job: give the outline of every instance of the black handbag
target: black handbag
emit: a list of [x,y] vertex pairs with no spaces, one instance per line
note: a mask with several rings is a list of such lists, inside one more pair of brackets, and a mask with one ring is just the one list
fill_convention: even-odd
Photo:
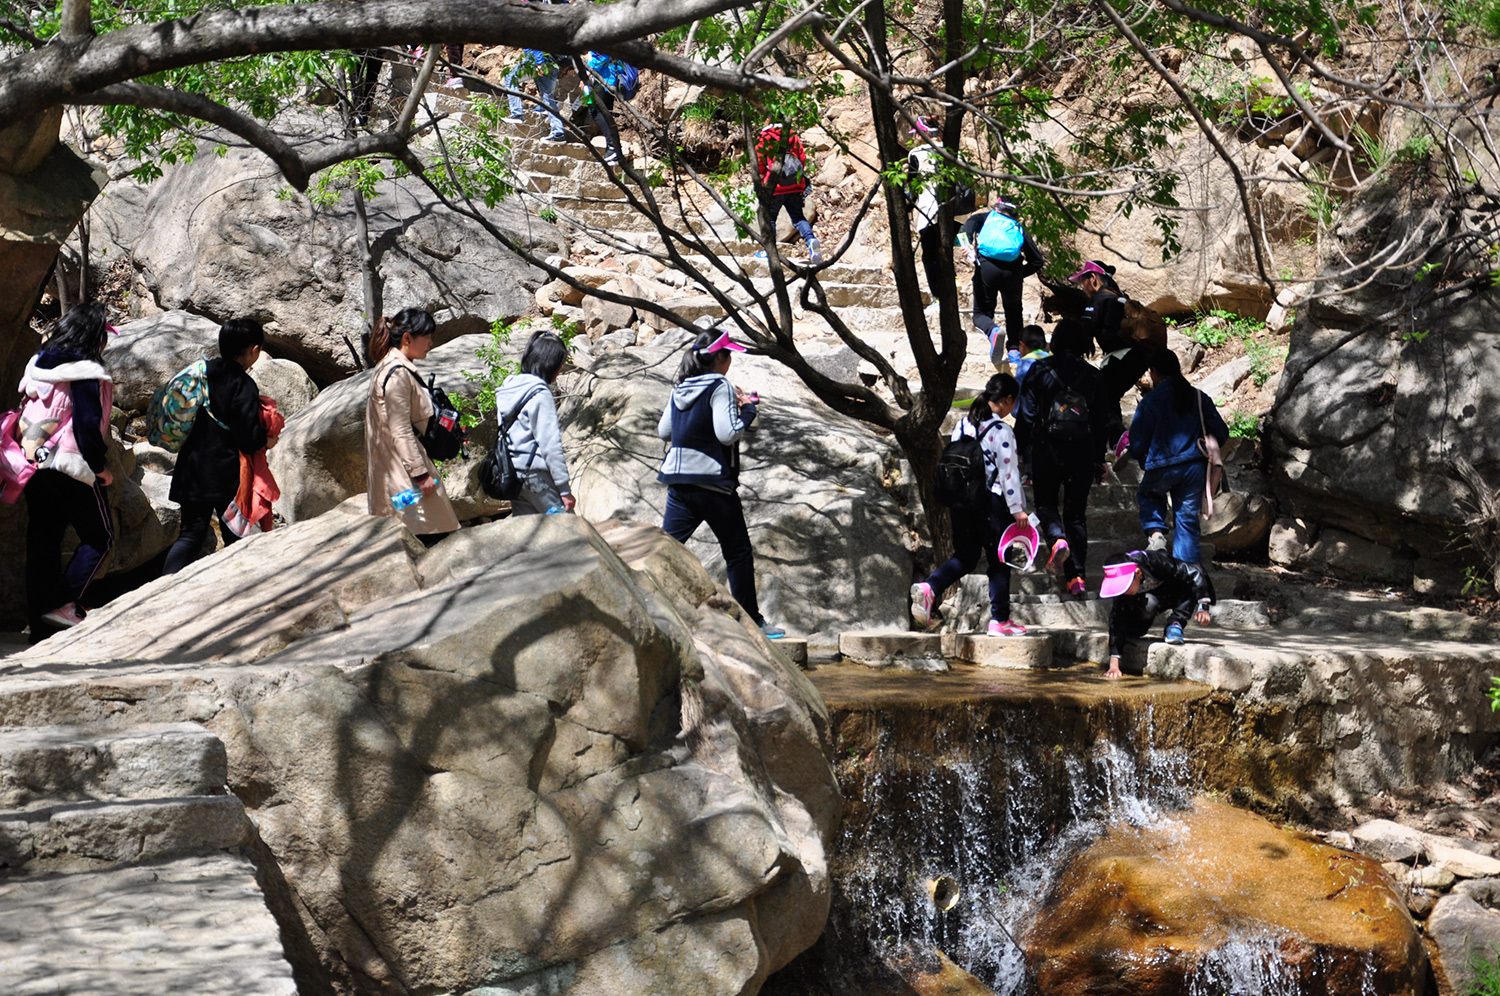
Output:
[[523,396],[513,410],[499,421],[499,429],[495,445],[479,465],[479,484],[486,494],[497,500],[512,500],[520,494],[522,480],[509,447],[508,430],[527,402],[545,387],[536,387]]

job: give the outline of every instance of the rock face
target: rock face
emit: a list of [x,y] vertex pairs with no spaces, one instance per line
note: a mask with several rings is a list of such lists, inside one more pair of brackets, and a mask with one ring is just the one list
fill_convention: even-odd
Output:
[[115,382],[115,405],[125,411],[144,411],[154,391],[187,365],[197,360],[217,355],[219,322],[183,311],[168,311],[121,326],[118,336],[111,336],[104,354],[104,364]]
[[[1496,350],[1500,305],[1492,295],[1457,295],[1439,311],[1430,309],[1402,321],[1433,332],[1418,339],[1375,319],[1398,306],[1410,281],[1402,276],[1402,289],[1381,290],[1378,284],[1352,293],[1315,299],[1296,324],[1267,439],[1274,482],[1284,515],[1311,526],[1302,543],[1286,548],[1292,566],[1316,566],[1345,575],[1379,575],[1401,583],[1457,572],[1454,557],[1443,548],[1448,530],[1461,529],[1462,513],[1450,472],[1454,459],[1466,458],[1491,485],[1500,478],[1500,440],[1485,427],[1488,414],[1500,409],[1500,350]],[[1399,222],[1400,202],[1357,209],[1340,232],[1386,231]],[[1330,536],[1322,551],[1313,552],[1324,529]]]
[[1161,994],[1199,991],[1416,994],[1424,992],[1427,961],[1417,930],[1387,876],[1374,861],[1279,831],[1260,817],[1201,799],[1192,808],[1154,826],[1117,825],[1069,865],[1023,941],[1041,990],[1051,994]]
[[[16,658],[0,706],[9,726],[44,700],[53,719],[96,717],[102,689],[144,682],[155,690],[109,712],[111,723],[147,722],[191,712],[226,744],[229,788],[246,803],[289,894],[278,913],[285,933],[308,938],[325,976],[343,993],[489,992],[749,994],[819,935],[830,903],[826,852],[842,803],[825,753],[827,716],[818,693],[757,631],[684,549],[652,527],[615,523],[602,535],[576,515],[506,520],[459,532],[427,552],[398,523],[345,509],[247,540],[114,602],[78,627]],[[80,672],[69,662],[113,660]],[[216,605],[193,596],[213,590]]]
[[[357,370],[355,356],[366,321],[352,206],[348,194],[331,206],[321,206],[300,195],[287,196],[285,183],[259,152],[233,144],[222,158],[205,146],[193,162],[174,167],[152,187],[143,234],[134,247],[136,295],[142,309],[185,309],[222,321],[234,316],[253,317],[265,323],[272,352],[301,364],[321,383]],[[410,178],[380,183],[378,196],[368,201],[370,252],[383,283],[383,310],[389,315],[408,305],[426,308],[438,322],[439,341],[486,329],[493,320],[525,314],[543,277],[475,224],[445,209],[419,181]],[[487,216],[505,235],[546,255],[567,250],[559,231],[512,205],[502,204]],[[304,123],[310,135],[329,135],[336,127],[315,116]]]
[[[829,411],[778,364],[755,356],[739,356],[729,376],[738,388],[761,394],[759,417],[741,440],[740,492],[753,545],[762,613],[799,633],[830,634],[847,629],[905,628],[913,556],[902,543],[907,531],[903,510],[885,485],[902,467],[898,447],[862,424]],[[667,489],[654,480],[665,448],[656,431],[679,359],[668,347],[682,340],[669,332],[646,347],[611,352],[565,388],[571,397],[561,414],[579,512],[595,521],[612,517],[661,522]],[[688,544],[718,578],[724,570],[717,543],[705,525]]]

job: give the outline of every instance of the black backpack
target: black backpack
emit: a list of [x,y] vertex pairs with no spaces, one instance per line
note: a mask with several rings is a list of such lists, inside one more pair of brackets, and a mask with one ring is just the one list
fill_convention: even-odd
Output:
[[951,508],[967,510],[987,510],[990,479],[985,463],[981,435],[961,437],[948,443],[944,448],[937,465],[935,497],[938,503]]
[[544,387],[535,387],[522,397],[510,414],[500,419],[497,439],[494,447],[481,463],[479,469],[479,482],[486,494],[498,500],[512,500],[520,494],[522,480],[509,447],[508,430],[524,407]]
[[1090,412],[1084,397],[1067,385],[1062,385],[1052,401],[1042,425],[1042,434],[1048,441],[1066,443],[1080,443],[1088,441],[1092,432]]
[[418,438],[427,454],[435,461],[449,460],[459,455],[463,448],[467,433],[460,423],[458,407],[451,399],[447,392],[435,386],[435,375],[429,375],[427,383],[423,385],[419,374],[398,363],[387,375],[381,387],[384,392],[391,376],[399,369],[407,369],[416,378],[419,385],[428,391],[434,411],[423,431],[418,434]]

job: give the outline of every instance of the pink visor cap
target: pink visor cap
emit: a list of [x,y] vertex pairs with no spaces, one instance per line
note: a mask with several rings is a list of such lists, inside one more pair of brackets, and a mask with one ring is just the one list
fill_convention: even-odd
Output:
[[1103,278],[1108,278],[1108,273],[1100,265],[1093,261],[1087,261],[1079,271],[1068,278],[1070,282],[1076,282],[1080,280],[1088,274],[1097,274]]
[[1125,593],[1130,587],[1139,568],[1135,563],[1127,562],[1107,565],[1103,569],[1103,579],[1099,595],[1101,599],[1113,598]]
[[696,350],[701,353],[712,353],[724,350],[728,350],[736,352],[747,352],[746,347],[731,341],[730,334],[726,332],[708,345]]

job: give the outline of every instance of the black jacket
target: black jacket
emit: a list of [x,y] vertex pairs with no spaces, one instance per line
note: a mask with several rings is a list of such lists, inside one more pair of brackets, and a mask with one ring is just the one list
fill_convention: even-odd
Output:
[[1118,292],[1108,289],[1101,289],[1090,300],[1079,319],[1106,354],[1132,345],[1122,337],[1121,326],[1124,316],[1124,304],[1122,296]]
[[1189,620],[1197,603],[1203,600],[1213,604],[1216,600],[1211,580],[1200,565],[1177,560],[1164,551],[1135,552],[1126,555],[1126,559],[1135,563],[1145,571],[1142,590],[1134,595],[1125,595],[1114,597],[1109,620],[1109,656],[1118,656],[1125,641],[1143,636],[1153,625],[1158,614],[1165,609],[1170,610],[1170,621],[1182,625]]
[[[1040,359],[1033,364],[1023,382],[1015,418],[1015,430],[1019,449],[1025,460],[1030,461],[1034,444],[1050,445],[1063,463],[1082,461],[1097,463],[1103,460],[1107,441],[1107,413],[1113,409],[1113,404],[1107,393],[1101,372],[1078,354],[1060,353]],[[1091,430],[1088,442],[1066,444],[1048,443],[1043,436],[1043,425],[1055,399],[1067,387],[1082,397],[1088,408]]]
[[209,360],[206,367],[209,398],[207,410],[200,409],[191,430],[178,455],[169,496],[175,503],[204,502],[221,511],[234,498],[239,486],[239,453],[252,454],[267,444],[267,432],[260,416],[259,391],[255,381],[236,362],[219,357]]

